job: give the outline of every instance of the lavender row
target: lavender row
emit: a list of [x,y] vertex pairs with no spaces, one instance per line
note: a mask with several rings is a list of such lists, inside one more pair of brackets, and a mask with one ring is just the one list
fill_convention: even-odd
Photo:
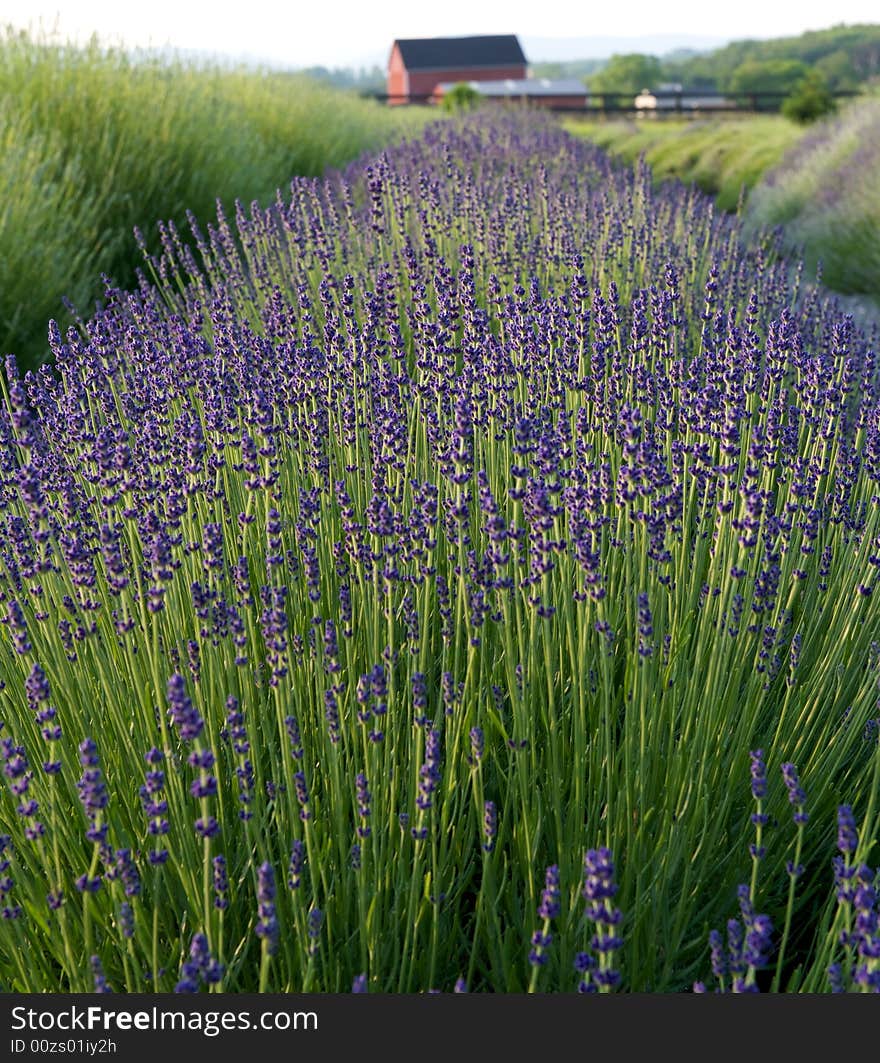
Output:
[[[836,919],[822,860],[842,801],[859,812],[861,859],[876,839],[880,452],[875,337],[863,334],[780,256],[772,238],[745,246],[737,222],[685,187],[653,189],[646,169],[624,170],[535,117],[431,126],[421,138],[321,181],[300,180],[266,212],[254,207],[184,239],[169,225],[137,292],[107,291],[106,308],[65,336],[50,330],[55,362],[23,377],[8,357],[0,416],[0,607],[4,786],[0,821],[11,855],[0,947],[2,978],[20,988],[91,989],[93,975],[118,988],[349,989],[357,978],[386,991],[461,984],[498,990],[569,988],[574,955],[585,987],[666,990],[688,987],[703,969],[707,923],[726,919],[755,815],[762,817],[753,848],[789,954],[815,981],[832,961],[830,938],[790,930],[804,918]],[[758,748],[775,764],[796,764],[810,792],[811,830],[798,832],[796,864],[810,867],[791,892],[788,844],[768,845],[790,796],[788,776],[775,779],[754,814],[737,785]],[[600,877],[617,853],[616,909],[571,903],[585,867]],[[760,899],[755,871],[743,915],[750,927]],[[628,961],[618,979],[612,953],[625,941]]]

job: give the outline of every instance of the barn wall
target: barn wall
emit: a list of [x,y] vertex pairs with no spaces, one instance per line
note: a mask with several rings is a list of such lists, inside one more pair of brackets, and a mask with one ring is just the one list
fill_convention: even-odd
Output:
[[387,75],[387,95],[392,98],[389,103],[396,104],[404,102],[409,93],[409,78],[398,46],[395,43],[389,61]]

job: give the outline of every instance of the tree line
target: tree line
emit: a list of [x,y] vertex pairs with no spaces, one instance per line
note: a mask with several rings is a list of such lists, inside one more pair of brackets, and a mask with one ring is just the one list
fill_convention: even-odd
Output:
[[684,91],[715,92],[726,94],[790,94],[806,79],[821,84],[831,93],[851,92],[880,77],[880,25],[842,25],[793,37],[764,40],[738,40],[708,52],[681,50],[662,57],[633,53],[612,56],[605,64],[585,70],[583,62],[532,64],[535,76],[581,76],[592,94],[638,93],[644,89],[656,90],[665,84],[681,85]]

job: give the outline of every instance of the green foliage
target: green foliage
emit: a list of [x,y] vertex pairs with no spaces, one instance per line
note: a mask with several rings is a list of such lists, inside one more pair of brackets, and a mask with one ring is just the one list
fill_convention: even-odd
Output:
[[823,78],[829,89],[835,91],[856,91],[862,82],[852,54],[842,48],[830,53],[815,63],[812,69]]
[[59,311],[59,294],[81,302],[88,296],[89,287],[85,280],[93,261],[87,248],[98,240],[96,221],[98,214],[94,194],[89,192],[78,160],[65,161],[58,138],[50,130],[43,134],[30,128],[24,117],[0,106],[0,294],[0,354],[10,351],[23,341],[28,348],[46,342],[46,322]]
[[840,292],[873,296],[880,292],[880,97],[874,96],[855,101],[842,109],[838,117],[818,122],[784,158],[778,169],[769,172],[750,198],[748,216],[755,229],[768,225],[782,225],[789,247],[802,250],[807,265],[813,270],[821,263],[824,283]]
[[479,104],[481,98],[479,92],[466,82],[461,82],[454,85],[443,97],[443,109],[447,112],[454,113],[471,110]]
[[129,54],[92,42],[84,49],[52,44],[9,31],[0,40],[0,154],[0,237],[4,253],[0,257],[0,354],[13,350],[25,366],[46,355],[46,327],[49,316],[68,323],[62,302],[65,295],[88,312],[88,302],[101,296],[100,274],[109,274],[120,286],[131,286],[141,257],[131,232],[139,226],[154,247],[157,219],[173,219],[182,226],[188,210],[203,220],[214,216],[218,198],[229,211],[236,200],[268,202],[295,174],[318,175],[421,124],[425,118],[415,111],[388,108],[324,86],[298,75],[215,66],[196,67],[181,60]]
[[735,210],[743,191],[751,189],[767,170],[779,164],[785,154],[803,135],[800,128],[777,116],[767,116],[747,118],[724,118],[701,121],[639,121],[587,123],[573,119],[565,123],[571,132],[589,139],[614,155],[632,163],[643,154],[657,180],[676,178],[697,184],[702,190],[715,195],[719,207],[725,210]]
[[[777,94],[788,94],[804,79],[809,69],[801,60],[779,59],[771,59],[767,60],[749,59],[742,63],[733,73],[729,81],[728,90],[732,95],[746,95],[762,93]],[[770,101],[762,105],[769,109],[775,110],[779,104]]]
[[657,57],[633,53],[613,56],[605,67],[589,78],[589,90],[595,94],[638,94],[643,88],[651,89],[662,80],[662,63]]
[[746,62],[780,60],[798,61],[823,73],[833,91],[850,90],[880,73],[880,25],[851,25],[804,33],[799,36],[766,40],[746,40],[734,41],[722,48],[677,62],[664,63],[663,80],[677,80],[692,88],[713,88],[723,92],[730,91],[734,74]]
[[796,37],[761,40],[739,40],[712,51],[679,50],[659,58],[637,54],[615,56],[608,60],[595,59],[561,63],[537,63],[533,68],[535,76],[584,78],[593,93],[636,93],[664,82],[682,83],[689,91],[748,92],[790,92],[809,70],[815,70],[824,77],[831,92],[855,91],[880,74],[880,25],[852,25],[805,33]]
[[754,231],[771,226],[784,226],[784,239],[792,251],[802,254],[810,272],[821,265],[824,285],[845,294],[875,298],[880,290],[880,96],[869,96],[845,106],[837,119],[820,121],[810,130],[781,116],[682,122],[669,121],[587,123],[569,119],[567,129],[588,139],[629,163],[643,154],[657,180],[679,178],[715,195],[721,209],[735,210],[744,188],[747,193],[745,214]]
[[823,76],[816,72],[811,72],[802,79],[782,104],[782,112],[785,117],[802,124],[808,124],[836,111],[836,103]]

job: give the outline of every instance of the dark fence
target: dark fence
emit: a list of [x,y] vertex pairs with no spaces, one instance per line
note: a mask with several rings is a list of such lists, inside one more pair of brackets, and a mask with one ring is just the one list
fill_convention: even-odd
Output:
[[[657,102],[649,106],[636,106],[636,95],[613,93],[587,95],[585,104],[578,99],[571,102],[542,102],[541,96],[511,95],[484,97],[487,103],[525,103],[553,111],[600,117],[607,114],[628,114],[684,117],[709,113],[753,114],[778,112],[789,93],[779,92],[752,92],[728,94],[695,91],[691,92],[658,92],[649,94]],[[438,106],[437,98],[432,94],[405,96],[396,96],[383,93],[364,93],[366,97],[395,106]],[[836,100],[860,95],[855,91],[840,91],[832,94]]]

